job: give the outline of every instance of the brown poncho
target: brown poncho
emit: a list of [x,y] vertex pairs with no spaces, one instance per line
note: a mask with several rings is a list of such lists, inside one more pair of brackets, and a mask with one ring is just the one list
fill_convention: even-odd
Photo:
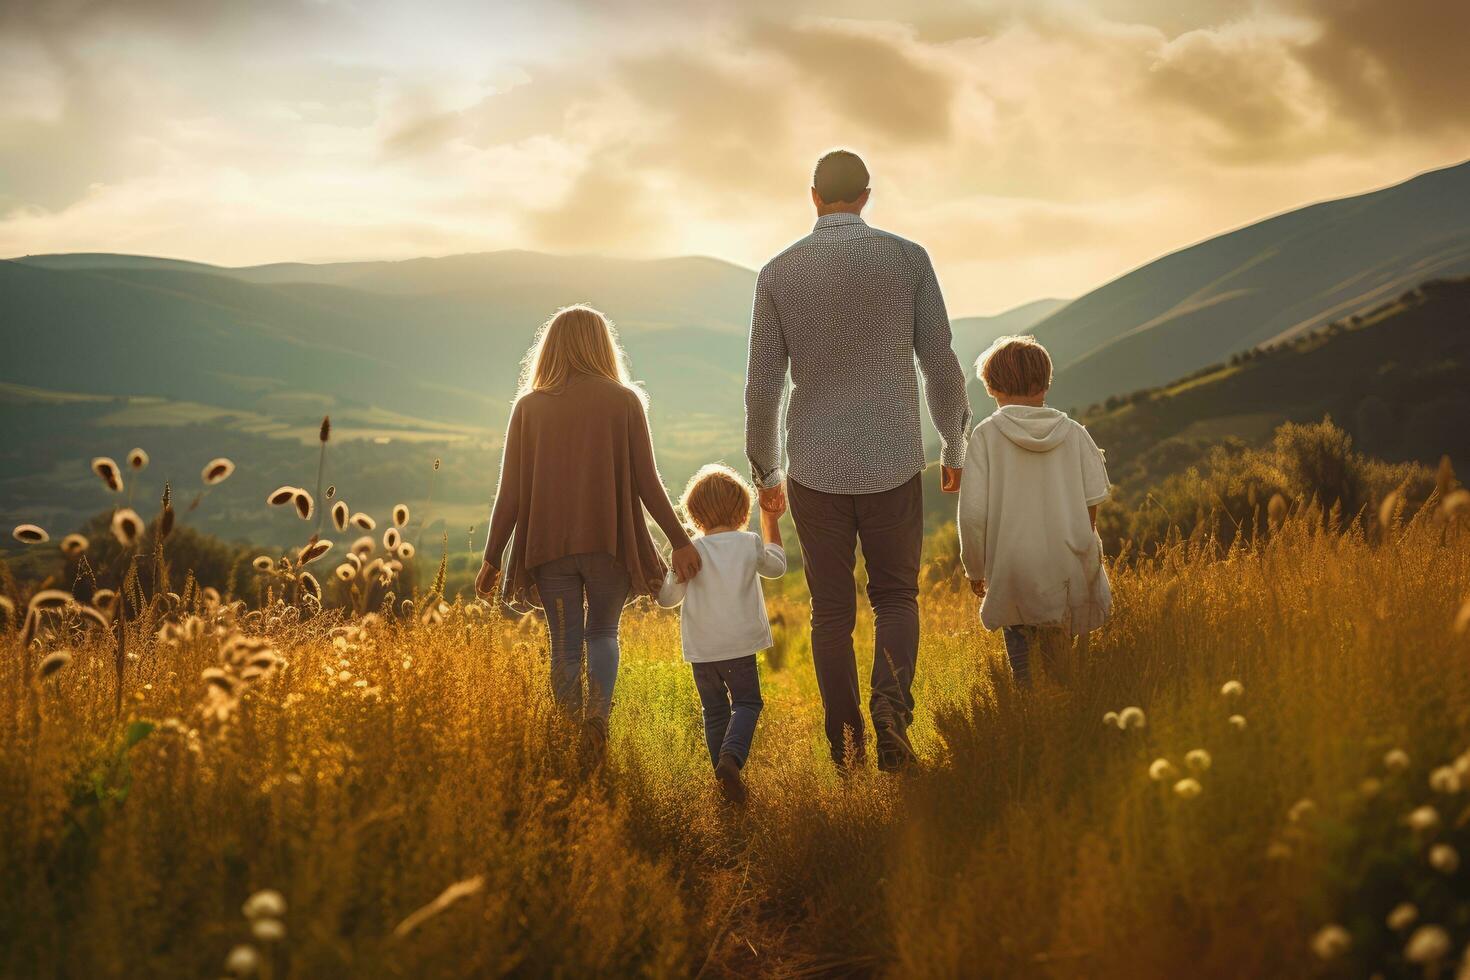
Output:
[[[689,544],[688,535],[676,516],[657,471],[647,419],[636,392],[614,381],[590,375],[576,375],[559,389],[529,392],[516,403],[508,427],[498,487],[484,559],[503,570],[501,589],[504,600],[513,604],[539,604],[530,570],[542,564],[574,553],[612,554],[630,573],[630,597],[657,593],[667,568],[650,534],[644,515],[645,506],[676,549]],[[501,567],[501,557],[514,531],[509,560]]]

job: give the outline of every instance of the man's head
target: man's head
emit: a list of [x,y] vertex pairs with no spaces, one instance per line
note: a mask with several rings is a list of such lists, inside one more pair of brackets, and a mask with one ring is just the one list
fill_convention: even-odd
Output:
[[977,372],[990,395],[999,401],[1020,402],[1043,399],[1053,380],[1053,362],[1046,349],[1031,336],[1004,336],[997,339],[977,361]]
[[813,173],[812,199],[820,214],[839,212],[858,213],[866,203],[869,195],[869,173],[861,158],[851,151],[838,149],[827,152],[818,160]]

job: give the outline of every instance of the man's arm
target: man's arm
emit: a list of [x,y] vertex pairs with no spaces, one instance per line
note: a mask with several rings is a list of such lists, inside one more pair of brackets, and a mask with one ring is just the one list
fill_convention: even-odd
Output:
[[[780,427],[781,404],[790,357],[769,287],[768,270],[763,269],[757,281],[752,311],[745,393],[746,419],[746,451],[757,487],[763,491],[777,490],[784,481]],[[765,509],[773,494],[762,492],[762,505]]]
[[964,373],[952,348],[952,336],[944,300],[930,259],[924,249],[916,249],[918,280],[915,298],[914,348],[925,383],[925,392],[930,414],[942,440],[941,462],[944,469],[943,489],[952,493],[960,487],[960,469],[964,466],[966,438],[971,416]]

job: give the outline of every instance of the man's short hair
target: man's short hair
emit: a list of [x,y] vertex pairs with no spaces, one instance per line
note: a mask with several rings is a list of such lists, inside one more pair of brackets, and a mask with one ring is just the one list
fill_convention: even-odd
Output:
[[977,360],[977,373],[990,393],[1015,397],[1031,397],[1045,392],[1050,388],[1053,378],[1053,364],[1048,352],[1033,336],[1001,336]]
[[822,201],[827,204],[846,203],[854,202],[869,186],[869,172],[861,158],[851,151],[838,149],[827,152],[817,161],[813,176],[813,185]]

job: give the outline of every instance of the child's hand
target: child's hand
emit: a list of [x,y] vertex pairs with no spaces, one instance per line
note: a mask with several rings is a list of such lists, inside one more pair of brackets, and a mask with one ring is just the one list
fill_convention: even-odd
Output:
[[982,578],[981,580],[970,580],[970,586],[975,596],[983,599],[986,593],[986,587],[985,582]]

